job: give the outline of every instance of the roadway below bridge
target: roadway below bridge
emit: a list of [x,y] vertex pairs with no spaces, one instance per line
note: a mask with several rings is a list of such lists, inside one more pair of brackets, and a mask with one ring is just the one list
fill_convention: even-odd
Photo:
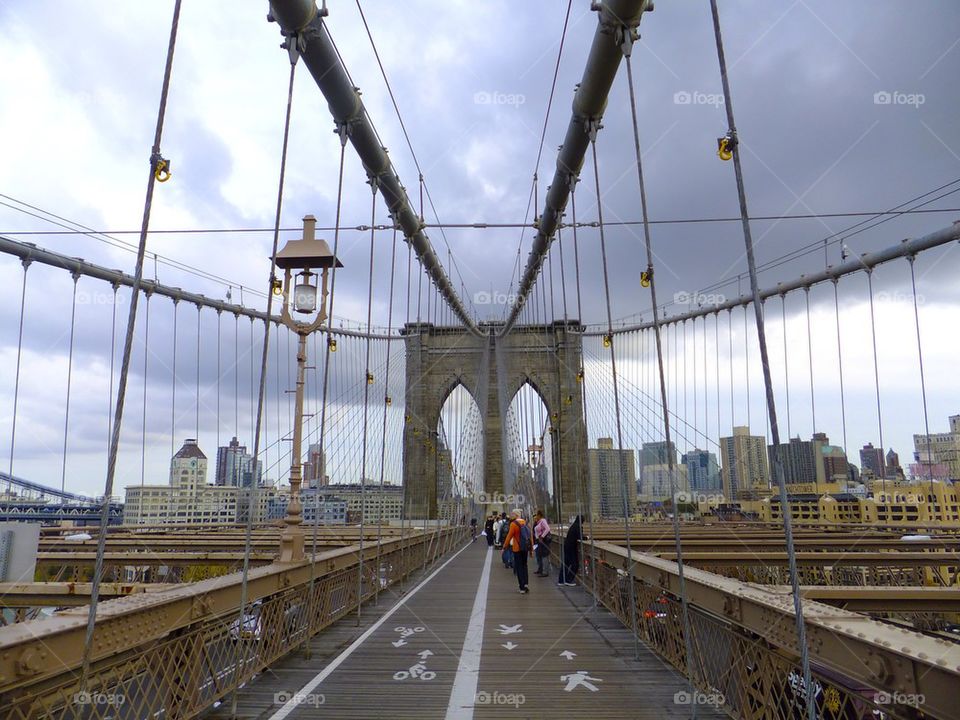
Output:
[[[599,718],[653,719],[690,716],[688,685],[682,676],[643,646],[637,659],[629,630],[603,607],[594,607],[591,597],[580,587],[557,586],[556,577],[530,577],[530,593],[520,595],[514,574],[503,567],[497,552],[478,539],[424,576],[410,579],[403,591],[393,586],[381,592],[378,605],[364,607],[359,626],[354,615],[345,618],[310,640],[308,652],[299,649],[277,662],[237,692],[237,716],[262,720],[303,720],[307,718],[448,718],[462,720],[489,718],[554,718],[581,715]],[[230,698],[205,714],[204,718],[230,718]],[[698,707],[699,718],[725,717],[711,706]]]

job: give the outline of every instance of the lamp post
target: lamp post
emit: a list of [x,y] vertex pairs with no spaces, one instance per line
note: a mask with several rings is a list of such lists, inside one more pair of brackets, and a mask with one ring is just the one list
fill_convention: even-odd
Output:
[[[316,219],[311,214],[303,217],[303,238],[287,242],[274,258],[275,266],[284,270],[283,279],[273,278],[271,282],[273,293],[282,295],[281,322],[298,335],[297,366],[292,454],[290,472],[290,497],[281,538],[280,562],[293,562],[304,559],[304,536],[302,528],[302,504],[300,498],[302,475],[301,459],[304,391],[307,354],[307,338],[327,320],[328,272],[331,267],[344,267],[334,256],[326,241],[315,238]],[[308,317],[301,322],[291,314],[291,304],[294,313]],[[317,283],[318,276],[320,280],[319,289]],[[315,314],[312,320],[307,319]]]

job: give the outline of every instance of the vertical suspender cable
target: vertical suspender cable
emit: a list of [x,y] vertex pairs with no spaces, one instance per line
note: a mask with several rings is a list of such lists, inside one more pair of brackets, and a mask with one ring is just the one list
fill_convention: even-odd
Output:
[[915,261],[915,256],[911,254],[908,258],[910,268],[912,288],[912,297],[914,310],[918,355],[918,362],[921,384],[921,392],[924,421],[924,428],[926,441],[928,478],[930,496],[929,500],[931,504],[935,504],[933,481],[933,457],[931,447],[931,438],[929,428],[924,368],[918,306],[914,265]]
[[[877,416],[879,435],[879,444],[882,454],[884,446],[879,378],[874,303],[874,297],[872,281],[872,267],[867,272],[871,326],[871,332],[874,370],[877,411]],[[884,472],[881,482],[883,492],[886,493],[886,472]],[[882,461],[881,465],[885,467]]]
[[729,81],[723,47],[717,0],[711,0],[711,8],[727,118],[729,136],[732,140],[732,151],[750,281],[756,320],[757,335],[761,358],[772,443],[774,447],[773,458],[776,481],[779,487],[780,503],[787,549],[789,569],[796,621],[797,636],[806,697],[807,715],[809,720],[816,720],[816,710],[801,598],[792,530],[792,521],[779,445],[780,441],[765,332],[751,231],[733,111]]
[[[252,531],[255,513],[259,510],[259,484],[256,479],[260,450],[262,424],[264,420],[264,408],[270,333],[270,319],[272,315],[274,292],[267,293],[266,313],[257,397],[255,422],[252,428],[254,434],[251,464],[252,474],[248,498],[249,502],[244,533],[244,553],[240,599],[236,623],[238,628],[244,626],[247,609]],[[295,51],[289,52],[290,68],[286,101],[284,128],[281,152],[275,220],[273,235],[269,281],[271,287],[275,277],[281,215],[295,73],[298,55]],[[237,690],[240,684],[240,672],[247,664],[241,661],[241,652],[245,660],[247,642],[242,640],[237,643],[230,703],[232,717],[236,717],[237,707]],[[251,317],[251,351],[253,347],[253,322]],[[287,44],[298,42],[294,36],[286,39]],[[199,345],[199,316],[198,312],[198,349]],[[254,359],[251,354],[251,373]]]
[[201,364],[201,348],[202,306],[198,304],[197,307],[198,312],[197,319],[197,340],[196,357],[197,361],[196,384],[195,428],[195,438],[199,444],[200,408],[200,386]]
[[[843,445],[844,455],[847,456],[847,436],[846,425],[845,398],[843,376],[842,349],[842,345],[839,312],[838,287],[838,281],[835,277],[833,280],[835,304],[835,318],[837,337],[838,363],[838,367],[841,407],[841,414]],[[849,470],[848,471],[848,480],[850,479]]]
[[217,417],[216,428],[216,445],[219,453],[219,448],[221,443],[220,432],[221,428],[220,415],[221,403],[220,405],[221,395],[221,327],[222,309],[217,308],[217,347],[216,351],[217,361],[216,394],[216,413]]
[[[365,498],[368,434],[369,392],[371,384],[370,353],[371,339],[370,339],[373,297],[376,202],[377,182],[375,176],[370,176],[370,183],[372,191],[370,234],[370,250],[368,280],[368,292],[365,349],[365,372],[363,400],[363,420],[361,462],[360,493],[361,502],[358,574],[357,581],[358,585],[356,617],[358,626],[361,617],[362,589],[364,562],[363,554],[364,548]],[[379,585],[379,578],[375,578],[375,583]]]
[[[390,365],[392,342],[389,338],[386,342],[387,352],[384,383],[384,401],[380,466],[380,480],[379,484],[380,500],[378,507],[377,550],[377,559],[376,564],[378,577],[375,586],[375,597],[378,598],[380,586],[379,577],[381,560],[382,538],[382,521],[384,497],[384,483],[387,437],[387,419],[390,402]],[[391,249],[391,263],[388,308],[388,317],[387,336],[391,336],[392,328],[397,232],[397,228],[394,222],[393,235]]]
[[[322,385],[319,436],[319,455],[327,465],[326,427],[331,357],[333,350],[332,324],[335,294],[334,296],[337,263],[334,263],[331,273],[330,307],[326,324],[326,347]],[[338,129],[340,149],[335,216],[333,254],[336,258],[339,246],[345,152],[345,147],[348,139],[349,127],[342,124]],[[315,605],[316,560],[318,524],[314,523],[312,538],[310,579],[308,593],[308,602],[312,605],[308,617],[313,621],[313,616],[317,611]]]
[[110,373],[108,399],[108,450],[109,452],[110,437],[112,429],[113,393],[116,338],[117,300],[117,295],[120,284],[115,281],[112,284],[113,292],[111,334],[110,367]]
[[[583,325],[582,299],[577,228],[576,197],[576,184],[579,180],[577,176],[571,175],[569,179],[570,187],[571,218],[573,230],[574,262],[578,321]],[[597,608],[598,598],[596,563],[596,555],[592,495],[592,482],[588,476],[585,483],[586,487],[590,537],[591,559],[590,563],[592,583],[593,608]],[[583,425],[583,433],[586,445],[589,446],[589,437],[587,427],[587,401],[585,367],[583,362],[582,349],[583,340],[581,335],[578,373],[580,377],[581,393],[581,416],[580,421]],[[561,573],[566,576],[564,549],[564,543],[560,542],[560,554]],[[580,547],[580,555],[583,556],[582,520],[581,518]],[[583,474],[578,479],[578,484],[583,482]]]
[[32,261],[28,258],[22,259],[23,272],[21,292],[21,303],[19,319],[17,355],[14,386],[13,405],[10,446],[10,453],[8,465],[8,482],[7,491],[9,495],[12,487],[16,429],[16,424],[22,351],[22,344],[25,308],[25,300],[27,271]]
[[[406,534],[407,504],[404,498],[401,502],[401,573],[400,582],[402,591],[403,583],[407,573],[406,556]],[[407,242],[408,252],[407,265],[406,288],[405,326],[410,324],[411,300],[412,247],[412,242]],[[404,388],[405,402],[404,412],[406,416],[406,387]],[[404,433],[407,433],[407,423],[405,418],[404,425]],[[405,443],[406,439],[402,435],[400,443]],[[407,492],[404,486],[402,496]],[[406,341],[404,341],[404,349],[406,349]],[[404,478],[401,478],[401,482],[404,483]]]
[[61,482],[61,492],[65,492],[66,461],[67,453],[70,407],[72,383],[72,372],[77,296],[77,287],[80,273],[72,273],[73,290],[69,340],[68,363],[64,429]]
[[135,268],[118,390],[101,513],[95,567],[92,579],[91,594],[82,660],[79,687],[81,692],[87,692],[96,615],[99,598],[100,580],[102,575],[110,500],[113,491],[116,463],[132,346],[139,292],[142,284],[144,258],[154,189],[161,161],[160,146],[181,5],[181,0],[175,1],[154,140],[152,148],[146,193]]
[[[668,458],[668,475],[670,479],[671,500],[673,505],[673,527],[683,621],[683,631],[689,681],[692,693],[694,689],[693,649],[680,534],[679,517],[676,506],[677,491],[676,484],[675,454],[671,449],[671,438],[667,396],[664,380],[664,370],[659,313],[658,309],[654,273],[652,244],[644,179],[631,57],[631,51],[633,39],[629,28],[623,28],[622,48],[625,56],[635,147],[635,151],[644,233],[644,240],[647,263],[647,274],[650,284],[651,300],[663,414],[665,444]],[[696,717],[696,703],[691,703],[691,716]],[[639,642],[634,621],[635,644]],[[631,591],[634,582],[630,577]]]
[[178,311],[179,299],[174,297],[173,301],[174,313],[173,319],[172,360],[172,382],[171,425],[170,437],[171,447],[170,453],[171,457],[175,454],[176,420],[176,398],[177,376],[176,368],[177,362],[177,337]]
[[610,355],[615,419],[619,456],[617,465],[620,472],[625,541],[627,552],[627,579],[629,590],[629,599],[631,611],[631,627],[634,641],[635,657],[639,659],[639,642],[634,582],[632,577],[633,565],[629,523],[630,519],[629,504],[629,497],[627,489],[626,465],[623,461],[623,443],[615,347],[612,330],[612,317],[604,227],[602,217],[602,206],[596,148],[596,134],[599,122],[593,120],[589,131],[594,173],[604,287]]
[[149,344],[149,331],[150,301],[153,293],[149,290],[145,291],[144,334],[143,384],[142,405],[141,450],[141,492],[140,501],[142,510],[143,496],[143,489],[145,482],[146,425],[147,415],[147,404]]
[[781,324],[783,336],[784,358],[784,382],[786,402],[786,411],[788,435],[788,441],[792,437],[790,403],[789,372],[789,362],[788,357],[786,316],[785,309],[786,295],[784,292],[781,296]]
[[812,421],[812,433],[816,433],[817,429],[815,407],[815,399],[812,346],[812,338],[810,312],[810,300],[809,302],[810,286],[804,287],[805,293],[806,323],[807,327],[808,361],[810,390]]

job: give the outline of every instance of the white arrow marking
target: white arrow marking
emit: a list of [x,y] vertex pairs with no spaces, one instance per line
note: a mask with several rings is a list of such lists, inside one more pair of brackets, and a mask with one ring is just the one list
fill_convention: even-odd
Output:
[[561,651],[560,656],[564,657],[568,660],[572,660],[576,655],[577,654],[573,652],[568,650],[566,650],[562,652]]
[[420,660],[424,660],[428,657],[433,655],[432,651],[428,649],[418,652],[418,656],[422,659]]
[[522,632],[522,625],[520,624],[509,626],[501,624],[497,631],[503,635],[513,634]]
[[394,647],[400,647],[407,644],[407,642],[403,639],[399,639],[391,643]]
[[519,646],[510,641],[506,642],[508,643],[502,644],[502,647],[506,648],[509,651]]

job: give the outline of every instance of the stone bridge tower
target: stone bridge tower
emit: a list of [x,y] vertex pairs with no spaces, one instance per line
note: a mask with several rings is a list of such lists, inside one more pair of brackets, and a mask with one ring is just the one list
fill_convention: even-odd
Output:
[[582,368],[581,341],[582,326],[577,321],[558,321],[551,324],[516,326],[503,338],[498,338],[499,324],[481,324],[486,336],[478,337],[463,327],[446,327],[423,323],[404,326],[406,354],[406,385],[403,451],[404,507],[410,519],[436,518],[438,509],[436,453],[431,453],[426,441],[435,436],[443,403],[457,386],[462,384],[477,404],[483,421],[484,488],[477,488],[489,494],[512,492],[514,478],[505,476],[505,459],[503,451],[503,420],[513,398],[525,383],[529,383],[542,399],[550,419],[553,451],[553,505],[547,513],[555,520],[558,496],[562,498],[561,514],[565,519],[587,504],[586,432],[579,375]]

